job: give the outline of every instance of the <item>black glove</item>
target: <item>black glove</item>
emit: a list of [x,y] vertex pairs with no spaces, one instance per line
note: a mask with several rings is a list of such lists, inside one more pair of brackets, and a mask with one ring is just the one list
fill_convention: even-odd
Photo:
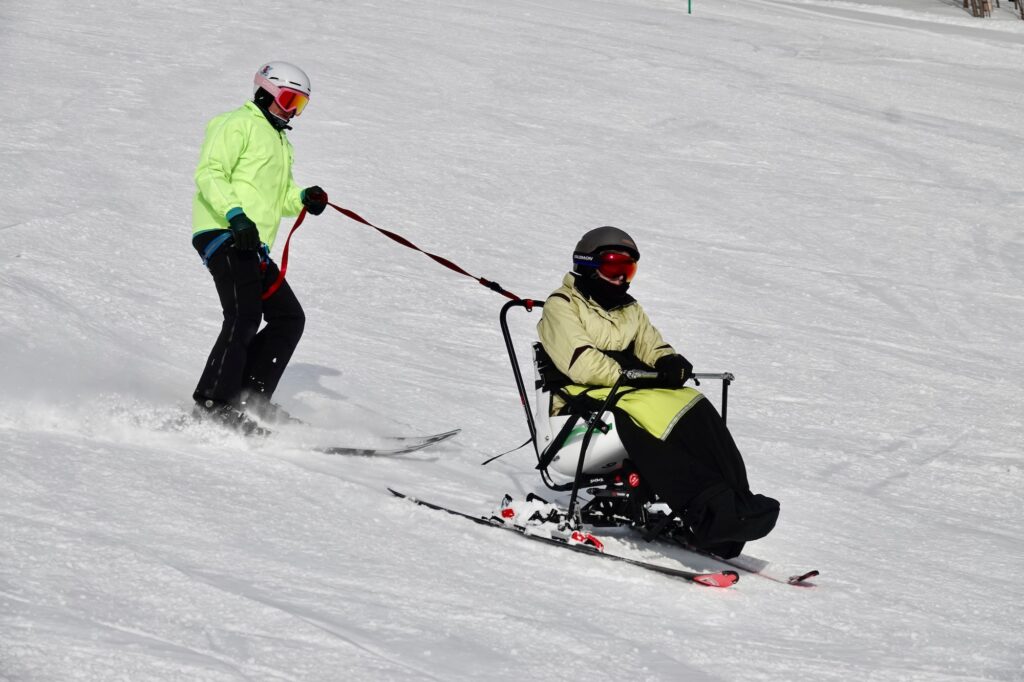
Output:
[[234,247],[239,250],[246,251],[254,251],[258,249],[260,245],[260,236],[257,226],[246,216],[244,212],[240,212],[228,219],[230,229],[234,237]]
[[693,366],[684,356],[677,354],[665,356],[656,361],[654,368],[658,373],[658,381],[661,386],[667,388],[681,388],[693,375]]
[[312,186],[302,191],[302,202],[310,214],[318,216],[324,211],[328,202],[328,195],[320,186]]

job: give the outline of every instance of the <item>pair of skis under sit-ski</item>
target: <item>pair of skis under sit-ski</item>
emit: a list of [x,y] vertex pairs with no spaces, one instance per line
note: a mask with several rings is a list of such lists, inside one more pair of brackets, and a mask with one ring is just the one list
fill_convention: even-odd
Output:
[[725,559],[695,547],[683,544],[683,549],[714,560],[730,567],[738,569],[746,573],[775,582],[799,587],[812,588],[816,585],[808,580],[821,574],[818,570],[812,570],[801,572],[787,576],[777,574],[773,571],[768,571],[769,562],[742,554],[731,559]]
[[597,541],[587,534],[575,531],[568,538],[564,539],[528,533],[528,529],[505,525],[494,521],[487,517],[476,516],[413,497],[393,489],[389,488],[389,492],[398,497],[433,510],[441,511],[483,525],[515,532],[521,537],[585,554],[602,557],[611,560],[626,563],[665,575],[707,586],[718,587],[728,587],[736,583],[740,577],[735,571],[727,570],[711,573],[698,573],[647,562],[613,554],[606,553],[591,541]]
[[812,588],[817,585],[809,580],[821,574],[818,570],[802,570],[796,573],[781,570],[770,562],[744,553],[731,558],[725,558],[677,539],[669,535],[658,535],[653,541],[693,555],[706,558],[724,567],[736,569],[743,573],[774,582],[805,588]]
[[414,452],[442,442],[460,434],[461,428],[427,436],[387,437],[388,446],[378,448],[337,446],[320,447],[314,448],[318,452],[331,455],[378,456],[394,456]]

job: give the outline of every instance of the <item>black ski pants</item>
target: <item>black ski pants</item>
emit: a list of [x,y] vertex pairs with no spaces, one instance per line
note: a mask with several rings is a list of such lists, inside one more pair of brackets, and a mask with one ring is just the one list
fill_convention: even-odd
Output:
[[[193,396],[198,401],[209,399],[237,404],[242,393],[260,393],[265,400],[270,400],[303,333],[305,318],[302,308],[286,280],[266,301],[261,300],[262,293],[277,279],[280,270],[269,258],[261,268],[261,254],[256,251],[238,251],[229,240],[218,248],[207,264],[219,297],[224,319],[220,333],[214,345]],[[216,231],[200,234],[193,239],[193,245],[201,255],[208,244],[223,232]],[[267,324],[260,330],[263,319]]]

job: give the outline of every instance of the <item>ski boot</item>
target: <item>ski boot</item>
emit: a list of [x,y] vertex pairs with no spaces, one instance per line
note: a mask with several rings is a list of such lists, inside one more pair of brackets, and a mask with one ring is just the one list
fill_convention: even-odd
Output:
[[229,403],[210,399],[196,401],[193,411],[193,416],[201,422],[210,422],[225,426],[246,436],[264,437],[270,435],[270,431],[257,423],[246,415],[244,411]]
[[253,417],[261,423],[274,425],[289,424],[302,424],[302,421],[294,417],[279,405],[270,401],[261,391],[244,391],[240,398],[239,407],[244,413]]

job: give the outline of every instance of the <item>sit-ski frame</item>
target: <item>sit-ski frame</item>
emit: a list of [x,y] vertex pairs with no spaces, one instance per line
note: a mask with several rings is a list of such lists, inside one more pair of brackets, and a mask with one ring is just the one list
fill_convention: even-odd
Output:
[[[594,413],[587,423],[587,430],[581,445],[580,455],[573,484],[557,484],[550,477],[546,469],[541,469],[542,480],[549,489],[560,492],[572,490],[569,509],[569,518],[573,517],[577,495],[583,476],[582,470],[586,452],[594,430],[602,414],[613,404],[617,389],[624,379],[652,378],[656,373],[639,370],[623,370],[601,408]],[[507,322],[508,311],[514,307],[521,307],[530,312],[536,307],[542,308],[544,303],[538,300],[522,299],[507,302],[502,308],[500,314],[500,324],[520,398],[525,413],[531,440],[539,464],[541,461],[541,455],[533,413]],[[726,373],[696,373],[692,375],[697,379],[721,380],[722,384],[721,405],[721,414],[724,423],[727,416],[728,398],[728,387],[734,379],[734,374]],[[604,483],[603,477],[597,477],[586,484]]]

